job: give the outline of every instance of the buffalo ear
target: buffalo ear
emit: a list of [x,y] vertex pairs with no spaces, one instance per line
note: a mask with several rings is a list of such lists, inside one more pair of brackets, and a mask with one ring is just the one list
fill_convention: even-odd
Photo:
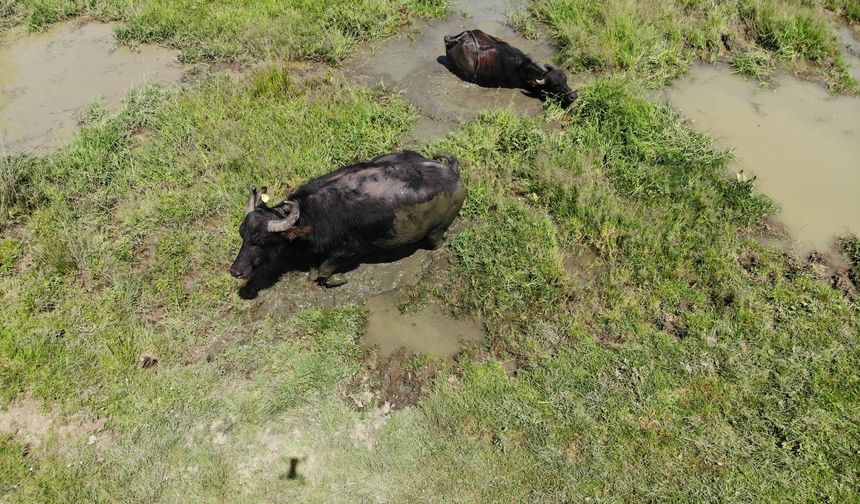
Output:
[[545,64],[544,66],[548,73],[549,72],[556,70],[557,70],[557,67],[556,67],[551,64]]
[[265,207],[269,197],[267,194],[267,187],[263,187],[258,191],[256,187],[253,187],[250,192],[246,207],[246,215],[261,207]]

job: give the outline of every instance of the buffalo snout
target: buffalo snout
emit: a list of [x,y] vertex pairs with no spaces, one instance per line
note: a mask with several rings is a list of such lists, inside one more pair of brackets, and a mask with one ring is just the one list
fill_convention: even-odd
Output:
[[230,268],[230,274],[234,277],[238,279],[246,279],[249,277],[249,273],[246,268],[244,268],[234,263]]

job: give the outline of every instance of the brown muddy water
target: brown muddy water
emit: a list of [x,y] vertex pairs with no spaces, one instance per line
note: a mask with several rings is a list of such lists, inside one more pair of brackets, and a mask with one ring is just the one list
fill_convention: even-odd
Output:
[[835,237],[860,232],[860,97],[830,96],[824,87],[783,74],[776,75],[773,89],[765,89],[732,73],[725,67],[698,64],[683,78],[664,91],[668,102],[693,122],[695,127],[713,136],[720,146],[733,149],[736,159],[729,168],[734,172],[743,171],[747,177],[757,176],[756,187],[777,202],[781,208],[778,219],[786,225],[801,254],[814,250],[830,250]]
[[484,88],[461,80],[437,60],[445,55],[444,36],[456,34],[468,29],[479,29],[498,37],[519,48],[540,63],[549,63],[556,50],[543,39],[538,41],[526,40],[506,25],[509,15],[518,8],[519,2],[508,2],[497,0],[461,0],[452,6],[452,15],[443,20],[419,24],[416,32],[388,39],[370,47],[347,64],[344,72],[347,77],[367,85],[380,86],[402,92],[402,98],[418,107],[421,117],[418,125],[406,140],[406,144],[419,144],[452,131],[461,123],[476,117],[480,112],[492,108],[510,108],[518,112],[535,115],[542,110],[542,101],[524,94],[522,90]]
[[146,80],[171,83],[178,82],[183,75],[184,68],[176,58],[177,52],[159,47],[142,45],[132,49],[117,44],[111,24],[70,21],[55,25],[45,33],[29,34],[21,28],[9,31],[0,41],[0,153],[16,154],[26,152],[44,154],[69,142],[76,134],[81,113],[95,100],[100,99],[109,110],[115,110],[128,90]]
[[395,291],[367,299],[368,318],[367,327],[363,343],[364,348],[378,347],[380,357],[389,357],[402,348],[412,353],[426,354],[435,357],[445,358],[455,356],[462,347],[470,343],[484,341],[485,335],[482,325],[472,320],[459,320],[447,315],[436,303],[431,303],[414,313],[402,313],[398,306],[400,295]]
[[[362,343],[365,348],[378,346],[380,357],[389,357],[402,348],[407,354],[422,353],[437,357],[449,357],[457,354],[465,343],[485,340],[484,328],[479,323],[454,319],[442,311],[437,305],[431,304],[415,313],[401,314],[397,306],[400,291],[414,286],[448,267],[443,249],[434,251],[419,249],[399,260],[362,264],[344,274],[349,283],[337,288],[325,288],[308,281],[306,271],[288,272],[269,288],[260,291],[248,307],[256,317],[289,317],[301,310],[323,307],[332,308],[350,305],[364,305],[368,311],[368,328]],[[188,359],[194,361],[209,360],[240,339],[240,333],[215,337],[201,353]]]

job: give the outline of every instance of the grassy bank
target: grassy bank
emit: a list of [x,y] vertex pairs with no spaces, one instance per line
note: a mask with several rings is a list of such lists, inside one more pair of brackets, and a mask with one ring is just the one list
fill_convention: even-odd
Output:
[[257,61],[267,59],[305,59],[335,62],[345,57],[360,42],[390,35],[407,25],[413,17],[438,17],[447,11],[447,0],[349,0],[236,2],[224,0],[215,1],[121,0],[26,0],[22,1],[0,0],[0,30],[19,23],[25,24],[30,30],[40,30],[57,21],[80,15],[104,21],[120,21],[117,36],[124,43],[159,43],[182,49],[182,58],[187,61],[213,60],[240,61]]
[[857,82],[851,78],[835,37],[830,30],[832,19],[842,14],[847,22],[856,21],[851,2],[804,2],[788,0],[677,1],[659,2],[644,0],[598,3],[575,0],[534,0],[528,7],[529,16],[517,16],[515,25],[527,34],[535,32],[535,22],[544,23],[561,48],[559,61],[575,71],[604,74],[625,73],[647,81],[651,87],[659,87],[682,75],[694,59],[712,60],[729,59],[738,72],[764,80],[770,76],[777,61],[806,76],[826,82],[833,93],[858,93]]

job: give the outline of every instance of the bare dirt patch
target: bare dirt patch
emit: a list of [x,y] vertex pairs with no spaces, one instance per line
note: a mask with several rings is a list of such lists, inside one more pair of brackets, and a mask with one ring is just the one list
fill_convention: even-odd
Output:
[[87,445],[95,445],[101,449],[105,448],[113,442],[117,436],[112,432],[105,429],[106,420],[82,413],[76,414],[64,420],[60,418],[59,413],[56,407],[46,409],[43,403],[36,399],[28,397],[13,401],[4,411],[0,411],[0,432],[10,436],[31,448],[37,448],[49,439],[53,437],[65,443],[86,440]]
[[30,446],[37,447],[49,434],[56,415],[53,411],[44,411],[41,402],[31,398],[14,401],[5,411],[0,412],[0,432],[11,436]]

